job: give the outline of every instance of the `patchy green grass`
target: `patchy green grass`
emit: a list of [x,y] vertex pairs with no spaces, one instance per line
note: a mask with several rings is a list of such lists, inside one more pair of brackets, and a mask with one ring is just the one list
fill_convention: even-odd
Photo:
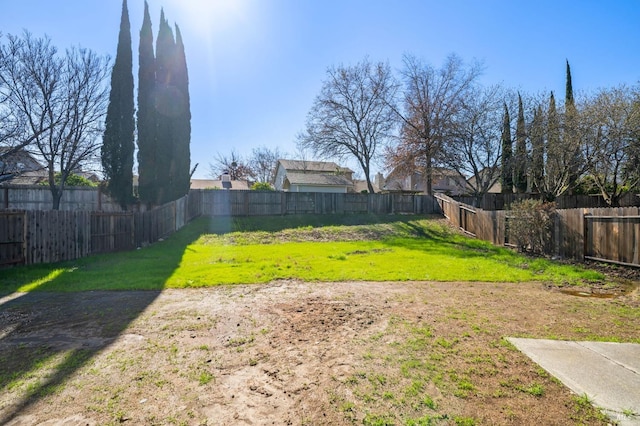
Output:
[[311,216],[227,219],[200,218],[166,240],[132,252],[101,255],[59,264],[14,268],[6,271],[0,285],[0,292],[43,290],[53,291],[118,290],[128,289],[155,290],[166,288],[204,287],[228,284],[263,283],[283,279],[294,279],[306,281],[403,281],[408,280],[508,282],[538,281],[564,283],[604,279],[600,273],[543,259],[530,259],[504,248],[463,236],[448,227],[444,221],[432,217],[356,215],[352,216]]

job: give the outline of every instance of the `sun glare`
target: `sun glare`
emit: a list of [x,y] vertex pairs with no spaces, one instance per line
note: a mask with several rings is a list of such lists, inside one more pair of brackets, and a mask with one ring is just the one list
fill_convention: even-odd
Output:
[[170,0],[171,9],[180,16],[170,17],[167,9],[168,20],[177,22],[183,32],[188,28],[192,31],[196,32],[201,37],[209,37],[227,31],[231,28],[235,28],[241,24],[245,20],[249,9],[245,0]]

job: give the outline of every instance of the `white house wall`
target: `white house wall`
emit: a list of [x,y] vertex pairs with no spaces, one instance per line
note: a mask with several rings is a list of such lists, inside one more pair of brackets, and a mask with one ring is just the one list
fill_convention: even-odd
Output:
[[284,190],[283,185],[284,187],[284,183],[286,176],[286,169],[280,166],[280,163],[278,163],[275,180],[274,185],[274,186],[277,191],[281,191]]

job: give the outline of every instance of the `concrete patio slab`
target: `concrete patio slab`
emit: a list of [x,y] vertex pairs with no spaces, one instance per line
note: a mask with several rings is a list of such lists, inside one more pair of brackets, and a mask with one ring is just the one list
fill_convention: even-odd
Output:
[[622,426],[640,425],[640,344],[600,342],[585,342],[516,338],[507,338],[512,344],[548,372],[557,378],[578,395],[587,395],[590,400],[618,424]]

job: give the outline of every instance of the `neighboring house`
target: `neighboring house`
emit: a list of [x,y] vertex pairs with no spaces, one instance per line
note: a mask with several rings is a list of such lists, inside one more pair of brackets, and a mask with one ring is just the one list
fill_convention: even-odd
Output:
[[[469,195],[473,192],[473,188],[477,187],[476,180],[477,182],[476,176],[473,176],[468,179],[467,194],[462,195]],[[502,188],[501,187],[501,183],[499,178],[498,178],[494,184],[490,187],[486,193],[501,193]],[[480,172],[481,183],[483,179],[488,178],[487,173],[492,171],[489,169],[483,169]],[[495,170],[492,174],[499,177],[499,171],[500,170]]]
[[333,162],[328,162],[297,160],[286,160],[282,159],[277,162],[275,182],[275,189],[279,191],[296,192],[314,192],[345,193],[353,191],[354,184],[352,178],[353,171],[348,168],[341,167]]
[[[44,167],[30,154],[24,150],[20,150],[5,157],[0,158],[0,182],[15,185],[32,185],[37,184],[47,179],[47,173]],[[7,148],[0,148],[0,152],[5,151],[6,153]]]
[[89,171],[85,171],[80,169],[78,170],[74,170],[73,173],[78,176],[82,177],[94,183],[100,183],[101,179],[99,175],[95,172]]
[[[407,175],[394,169],[384,181],[381,187],[382,192],[394,192],[422,194],[426,193],[426,177],[420,172],[414,172]],[[432,182],[432,191],[444,193],[448,195],[459,195],[465,192],[467,184],[466,180],[459,175],[455,170],[437,167],[433,169]]]
[[[361,193],[367,193],[369,192],[368,185],[366,180],[354,179],[353,182],[354,185],[352,190],[348,191],[350,192]],[[375,180],[372,183],[373,189],[375,193],[379,193],[380,189]]]
[[251,190],[251,183],[245,180],[231,180],[229,174],[224,174],[218,179],[211,180],[209,179],[191,179],[190,184],[191,182],[190,189],[216,189],[239,190]]

